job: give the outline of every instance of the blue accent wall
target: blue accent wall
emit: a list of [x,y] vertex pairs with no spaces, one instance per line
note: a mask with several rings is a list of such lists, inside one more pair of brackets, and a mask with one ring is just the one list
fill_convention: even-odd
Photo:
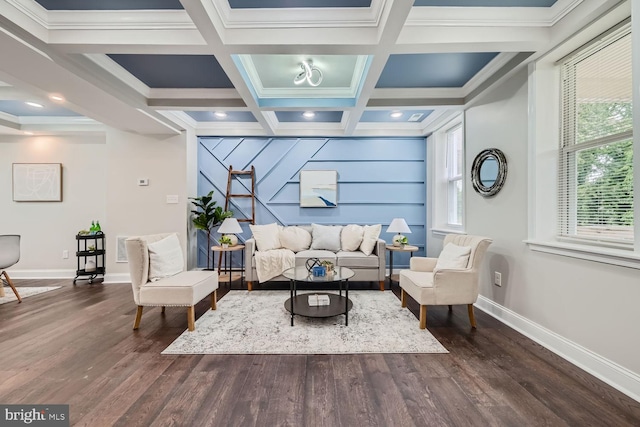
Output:
[[[236,170],[248,170],[254,165],[256,173],[256,224],[277,223],[283,225],[310,224],[338,225],[355,224],[365,225],[382,224],[381,238],[390,243],[393,234],[385,232],[393,217],[404,217],[412,231],[408,236],[410,244],[419,246],[421,250],[413,254],[424,256],[426,239],[426,143],[424,138],[321,138],[213,137],[200,137],[198,148],[198,196],[213,190],[218,205],[224,207],[229,164]],[[336,170],[338,174],[338,206],[334,208],[300,208],[299,203],[299,170]],[[230,208],[236,218],[251,217],[250,199],[232,199]],[[247,177],[232,180],[232,194],[248,193],[251,182]],[[206,266],[206,237],[202,232],[199,236],[198,266]],[[394,268],[408,267],[409,254],[396,253],[394,257]],[[251,236],[248,224],[241,224],[245,232],[238,237],[242,242]],[[218,238],[218,234],[214,228],[212,236]]]

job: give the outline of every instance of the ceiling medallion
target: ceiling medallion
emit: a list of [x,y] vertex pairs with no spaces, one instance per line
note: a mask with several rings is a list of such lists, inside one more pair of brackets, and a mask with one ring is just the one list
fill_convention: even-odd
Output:
[[297,85],[301,84],[306,81],[310,86],[316,87],[320,85],[323,79],[323,73],[319,68],[314,66],[312,60],[305,60],[300,64],[302,71],[294,79],[294,83]]

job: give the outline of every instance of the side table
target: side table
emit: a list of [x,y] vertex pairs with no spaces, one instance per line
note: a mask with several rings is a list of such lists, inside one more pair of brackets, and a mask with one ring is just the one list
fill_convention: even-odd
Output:
[[[225,247],[219,246],[212,246],[211,249],[214,253],[219,252],[223,254],[224,260],[224,273],[221,274],[222,266],[222,262],[219,262],[218,268],[218,278],[219,282],[228,282],[230,287],[232,281],[240,279],[240,287],[242,288],[244,284],[244,251],[245,245],[237,244],[237,245]],[[232,256],[235,251],[240,251],[241,257],[241,263],[240,270],[234,270],[232,267]],[[215,255],[214,257],[214,263],[215,261]]]
[[411,257],[413,256],[413,252],[417,251],[420,249],[416,246],[411,245],[397,246],[386,244],[386,250],[389,251],[389,260],[390,264],[389,275],[389,284],[391,288],[393,282],[399,282],[399,274],[393,274],[393,258],[394,252],[409,252]]

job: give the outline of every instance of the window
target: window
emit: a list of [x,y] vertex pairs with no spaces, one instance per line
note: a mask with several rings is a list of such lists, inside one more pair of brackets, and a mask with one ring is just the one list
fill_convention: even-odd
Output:
[[560,145],[558,190],[558,229],[560,238],[633,247],[634,235],[632,93],[632,57],[630,24],[625,24],[596,39],[591,43],[580,49],[562,62],[561,99],[562,116]]
[[464,193],[465,189],[464,168],[464,127],[462,115],[458,115],[435,131],[430,139],[433,149],[433,165],[432,186],[433,190],[432,217],[431,226],[435,231],[450,232],[462,232],[464,225]]
[[460,124],[446,132],[447,138],[447,211],[448,225],[462,226],[463,187],[463,144],[462,125]]

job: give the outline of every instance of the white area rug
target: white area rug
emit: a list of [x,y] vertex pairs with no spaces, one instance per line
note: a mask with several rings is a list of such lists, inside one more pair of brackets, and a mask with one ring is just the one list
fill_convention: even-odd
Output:
[[[25,298],[35,295],[55,290],[61,288],[61,286],[57,286],[55,287],[16,287],[21,298],[24,301]],[[5,286],[4,289],[5,293],[5,297],[0,297],[0,304],[8,303],[14,301],[18,301],[13,291],[9,286]]]
[[209,310],[197,320],[195,332],[186,331],[164,350],[161,354],[329,354],[352,353],[449,353],[427,330],[420,330],[417,318],[407,309],[402,309],[399,300],[391,292],[369,291],[353,291],[348,294],[353,306],[349,313],[349,326],[344,326],[345,315],[321,319],[295,316],[294,327],[290,327],[290,313],[284,309],[284,303],[289,297],[289,291],[231,291],[218,301],[217,310]]

